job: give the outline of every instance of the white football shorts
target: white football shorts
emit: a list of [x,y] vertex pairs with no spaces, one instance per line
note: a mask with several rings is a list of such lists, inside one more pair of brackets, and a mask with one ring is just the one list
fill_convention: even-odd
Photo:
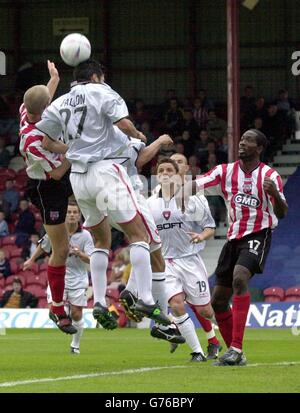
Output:
[[138,205],[132,185],[126,171],[121,165],[113,163],[111,160],[104,160],[89,164],[87,173],[71,173],[70,178],[74,194],[85,220],[83,227],[89,229],[98,225],[108,215],[114,222],[122,224],[132,221],[138,212]]
[[[63,301],[72,305],[83,307],[87,307],[87,290],[86,288],[82,288],[80,289],[66,289],[64,290]],[[52,298],[50,288],[48,284],[47,291],[47,300],[48,304],[52,304]]]
[[166,279],[166,292],[168,301],[173,297],[181,293],[185,293],[185,299],[187,303],[198,306],[204,306],[210,303],[210,293],[207,272],[203,261],[199,254],[196,254],[188,257],[175,259],[165,259],[166,265],[165,273]]
[[[150,252],[154,252],[161,247],[161,240],[155,223],[151,212],[149,208],[146,200],[144,196],[137,190],[135,193],[138,204],[139,214],[140,215],[148,234],[150,238],[149,245],[150,243]],[[122,232],[121,227],[110,218],[110,222],[111,226],[118,230]]]

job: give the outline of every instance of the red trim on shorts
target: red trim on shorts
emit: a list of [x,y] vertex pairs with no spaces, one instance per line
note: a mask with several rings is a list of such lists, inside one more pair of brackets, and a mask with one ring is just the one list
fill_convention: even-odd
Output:
[[174,295],[169,298],[168,302],[170,302],[170,300],[178,295],[183,294],[185,297],[185,293],[183,290],[182,292],[174,294]]
[[[135,208],[137,213],[140,214],[140,213],[134,198],[130,189],[123,177],[122,173],[118,165],[117,164],[113,164],[113,165],[117,171],[123,183],[126,187],[129,193]],[[126,222],[128,222],[132,221],[136,216],[137,214],[129,221]]]
[[136,218],[139,213],[137,210],[135,215],[131,220],[123,222],[117,222],[118,226],[119,225],[127,224],[131,222]]
[[207,304],[201,305],[197,304],[193,304],[189,302],[186,300],[186,303],[191,306],[198,307],[205,307],[212,302],[211,301],[210,299]]
[[145,218],[141,212],[140,212],[132,195],[132,193],[130,189],[125,181],[119,167],[115,164],[112,165],[117,169],[118,173],[120,176],[122,181],[126,187],[131,197],[133,203],[136,209],[137,213],[133,219],[129,221],[125,222],[119,222],[116,224],[124,224],[129,223],[134,220],[137,215],[138,214],[139,214],[147,231],[149,236],[150,236],[150,243],[160,244],[162,242],[157,242],[153,239],[151,231],[147,223]]
[[161,244],[161,242],[157,242],[153,239],[150,227],[149,227],[145,218],[141,212],[138,212],[148,233],[148,234],[150,237],[150,244],[152,243],[157,244]]
[[87,229],[88,230],[93,229],[99,226],[107,217],[106,215],[99,223],[93,226],[88,226],[90,227],[84,226],[82,226],[83,229]]

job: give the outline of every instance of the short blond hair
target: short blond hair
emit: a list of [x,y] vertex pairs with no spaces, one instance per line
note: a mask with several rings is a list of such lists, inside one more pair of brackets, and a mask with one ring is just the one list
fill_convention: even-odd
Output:
[[48,88],[44,85],[37,85],[30,88],[25,92],[24,96],[23,101],[28,113],[34,115],[41,115],[42,113],[49,103],[50,99],[50,93]]

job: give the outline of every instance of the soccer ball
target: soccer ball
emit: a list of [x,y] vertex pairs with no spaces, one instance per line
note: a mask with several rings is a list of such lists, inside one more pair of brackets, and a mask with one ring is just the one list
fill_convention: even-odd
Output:
[[63,61],[68,65],[74,67],[80,63],[90,58],[91,52],[91,46],[89,41],[84,35],[77,33],[73,33],[66,36],[62,41],[60,47],[60,54]]

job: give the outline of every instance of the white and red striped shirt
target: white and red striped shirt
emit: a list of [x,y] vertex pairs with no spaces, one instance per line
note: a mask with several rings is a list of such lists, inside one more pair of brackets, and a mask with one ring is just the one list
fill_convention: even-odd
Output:
[[202,176],[197,177],[196,182],[199,190],[209,188],[211,194],[211,187],[216,187],[219,191],[215,193],[223,197],[227,207],[228,215],[229,227],[227,235],[227,239],[239,239],[249,234],[260,231],[265,228],[274,228],[278,225],[278,220],[274,212],[273,206],[274,202],[273,198],[264,191],[263,186],[264,177],[268,177],[275,182],[276,187],[282,199],[285,200],[283,192],[283,186],[281,178],[276,171],[262,162],[250,173],[244,172],[238,160],[236,162],[228,164],[222,164],[217,166]]
[[61,165],[61,162],[58,155],[50,152],[42,148],[42,143],[44,135],[37,129],[34,123],[29,123],[27,119],[27,111],[24,104],[22,104],[19,109],[20,117],[20,141],[19,150],[27,166],[26,171],[28,176],[33,179],[43,180],[50,179],[49,172]]

